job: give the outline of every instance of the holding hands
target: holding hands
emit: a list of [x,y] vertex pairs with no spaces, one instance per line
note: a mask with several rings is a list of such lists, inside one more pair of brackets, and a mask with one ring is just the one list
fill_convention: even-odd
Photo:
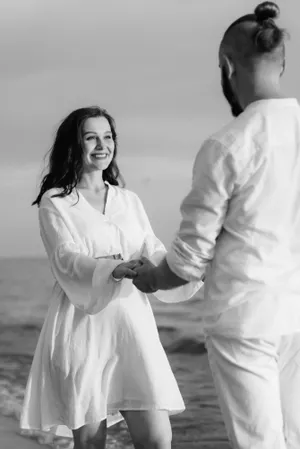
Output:
[[119,264],[115,269],[112,274],[112,275],[116,280],[120,280],[124,278],[131,279],[133,280],[133,284],[141,291],[145,293],[152,293],[157,291],[155,284],[154,270],[156,267],[150,260],[143,256],[140,260],[136,259],[126,262]]
[[141,260],[133,259],[133,260],[119,264],[114,270],[112,273],[112,275],[116,280],[120,280],[124,278],[131,279],[132,279],[137,276],[137,274],[135,270],[136,268],[142,265],[142,264]]
[[137,289],[144,293],[155,293],[158,289],[156,283],[155,271],[157,267],[148,259],[145,257],[141,257],[141,264],[135,270],[136,274],[137,274],[133,281],[133,283]]

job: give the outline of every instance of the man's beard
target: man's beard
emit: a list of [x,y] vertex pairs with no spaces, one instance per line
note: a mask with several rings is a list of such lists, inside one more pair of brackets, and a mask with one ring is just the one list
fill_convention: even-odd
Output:
[[243,111],[234,93],[229,80],[226,74],[225,68],[223,67],[222,66],[221,72],[222,80],[221,82],[223,93],[229,104],[231,108],[232,115],[237,118]]

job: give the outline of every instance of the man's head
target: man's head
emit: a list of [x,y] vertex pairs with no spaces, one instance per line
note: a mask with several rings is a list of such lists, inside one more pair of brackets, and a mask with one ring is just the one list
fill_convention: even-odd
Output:
[[278,81],[284,70],[285,64],[285,48],[284,43],[286,32],[275,24],[275,20],[279,15],[279,6],[272,2],[264,2],[257,6],[253,14],[246,15],[233,22],[224,34],[219,51],[219,64],[221,71],[223,93],[230,105],[233,116],[237,116],[245,109],[245,96],[251,89],[251,84],[253,89],[263,90],[265,86],[271,86]]

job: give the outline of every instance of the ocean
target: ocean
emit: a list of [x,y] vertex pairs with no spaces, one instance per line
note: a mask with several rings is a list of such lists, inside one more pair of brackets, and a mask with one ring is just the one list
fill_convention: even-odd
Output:
[[[205,349],[200,317],[197,306],[197,297],[188,302],[180,304],[165,304],[155,300],[151,300],[161,339],[186,404],[186,411],[171,418],[173,433],[172,449],[230,449],[214,388]],[[48,306],[47,301],[53,284],[53,280],[47,259],[0,259],[0,410],[0,414],[19,420],[28,374],[39,335]],[[121,422],[108,430],[107,449],[125,449],[133,447],[125,423]],[[25,435],[42,443],[58,449],[74,447],[70,439],[54,437],[50,434],[39,432],[33,432]]]

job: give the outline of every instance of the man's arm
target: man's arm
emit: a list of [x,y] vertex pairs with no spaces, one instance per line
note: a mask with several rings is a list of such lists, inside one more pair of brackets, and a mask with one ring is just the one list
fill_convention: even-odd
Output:
[[146,264],[137,270],[138,275],[133,282],[137,288],[144,292],[149,293],[159,290],[169,290],[192,281],[199,281],[204,279],[207,264],[213,259],[216,241],[221,231],[226,217],[229,201],[233,193],[237,174],[232,154],[217,141],[208,139],[202,146],[198,154],[194,165],[192,189],[182,203],[181,208],[182,219],[179,230],[166,257],[158,267],[150,267]]
[[232,197],[236,181],[237,171],[232,153],[225,148],[220,142],[209,139],[202,146],[196,158],[193,170],[193,176],[192,189],[182,203],[181,208],[182,219],[179,230],[166,257],[169,268],[178,276],[188,281],[203,280],[207,266],[214,256],[216,241],[222,229],[227,213],[229,201]]
[[133,284],[141,291],[145,293],[153,293],[159,290],[169,290],[178,287],[183,286],[189,282],[179,277],[173,272],[171,271],[165,258],[161,262],[157,267],[147,258],[144,257],[141,259],[142,265],[134,270],[138,275],[133,279]]
[[177,276],[170,268],[167,262],[166,257],[154,270],[153,277],[154,275],[154,285],[156,290],[167,290],[186,285],[189,281]]

